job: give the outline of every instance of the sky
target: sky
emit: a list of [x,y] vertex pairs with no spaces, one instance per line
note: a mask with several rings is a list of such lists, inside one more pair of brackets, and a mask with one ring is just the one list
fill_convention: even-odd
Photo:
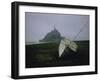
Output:
[[[60,32],[61,36],[68,38],[66,39],[75,40],[89,40],[89,15],[82,15],[76,14],[78,15],[72,14],[59,14],[43,13],[39,13],[29,12],[25,12],[25,42],[36,42],[42,39],[43,39],[46,34],[54,29],[54,25],[56,29]],[[80,33],[79,34],[79,35],[76,34]]]

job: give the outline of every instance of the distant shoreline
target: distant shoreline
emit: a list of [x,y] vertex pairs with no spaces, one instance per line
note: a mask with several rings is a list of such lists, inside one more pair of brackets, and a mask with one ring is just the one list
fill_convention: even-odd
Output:
[[[49,43],[56,43],[54,42],[25,42],[25,46],[26,45],[38,44]],[[77,42],[86,41],[90,41],[88,40],[76,40],[73,42]]]

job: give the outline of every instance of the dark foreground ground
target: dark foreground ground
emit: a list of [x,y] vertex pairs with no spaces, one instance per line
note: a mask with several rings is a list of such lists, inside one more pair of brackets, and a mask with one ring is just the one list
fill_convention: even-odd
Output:
[[59,58],[58,55],[58,51],[59,43],[46,43],[36,44],[30,45],[26,45],[26,68],[42,67],[48,67],[63,66],[74,66],[85,65],[89,65],[89,41],[76,41],[76,42],[78,45],[79,46],[78,51],[77,53],[74,52],[69,49],[66,53],[66,50],[63,55],[61,55],[63,56]]

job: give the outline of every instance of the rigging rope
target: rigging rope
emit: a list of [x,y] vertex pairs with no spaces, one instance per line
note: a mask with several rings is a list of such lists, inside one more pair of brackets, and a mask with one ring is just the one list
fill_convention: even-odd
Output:
[[[87,23],[80,29],[80,31],[76,34],[76,36],[74,37],[74,41],[79,35],[83,30],[86,27],[85,25],[87,25]],[[85,26],[85,27],[84,27]]]

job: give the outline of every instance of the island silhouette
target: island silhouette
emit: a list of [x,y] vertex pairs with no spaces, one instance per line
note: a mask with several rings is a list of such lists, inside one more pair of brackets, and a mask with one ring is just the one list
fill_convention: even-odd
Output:
[[57,30],[55,26],[54,25],[54,29],[46,34],[43,39],[39,40],[39,42],[60,42],[62,38],[63,38],[58,30]]

